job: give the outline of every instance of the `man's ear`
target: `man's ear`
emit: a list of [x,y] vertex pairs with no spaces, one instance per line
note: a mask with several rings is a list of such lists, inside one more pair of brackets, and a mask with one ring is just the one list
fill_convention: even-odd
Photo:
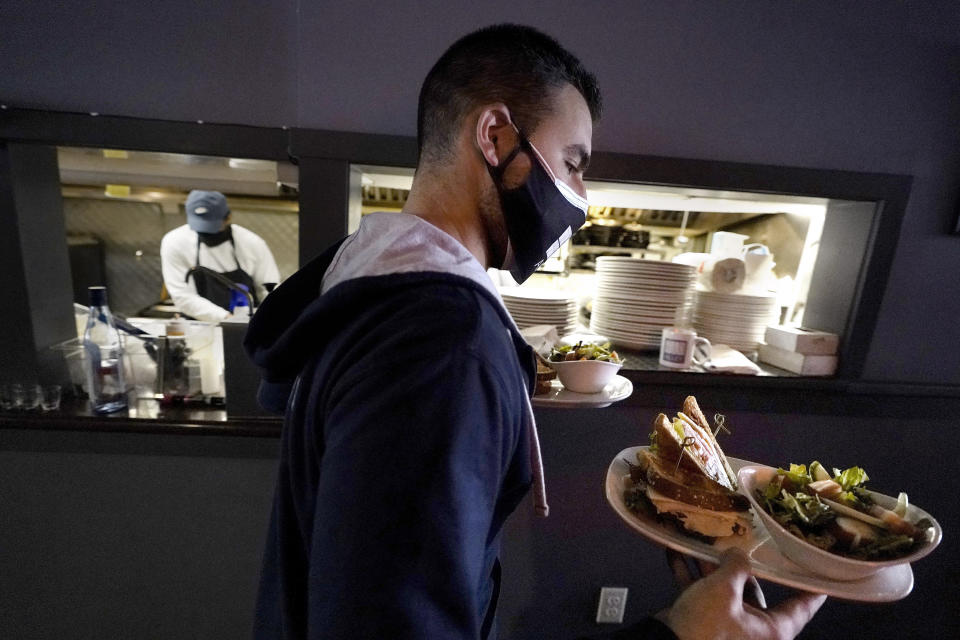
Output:
[[513,151],[519,142],[517,131],[513,124],[509,111],[503,103],[494,103],[481,109],[477,121],[475,143],[488,164],[492,166],[498,166],[503,158]]

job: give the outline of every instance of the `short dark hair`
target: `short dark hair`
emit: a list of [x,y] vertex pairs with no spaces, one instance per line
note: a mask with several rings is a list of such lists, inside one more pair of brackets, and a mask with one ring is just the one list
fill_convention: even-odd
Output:
[[585,69],[577,58],[551,37],[531,27],[511,24],[500,24],[486,27],[462,37],[447,50],[430,70],[421,88],[418,106],[418,146],[421,162],[442,159],[451,151],[463,118],[476,106],[500,101],[508,107],[516,124],[528,134],[532,133],[544,117],[551,113],[554,93],[568,83],[576,88],[585,100],[593,121],[599,121],[602,108],[600,91],[594,75]]

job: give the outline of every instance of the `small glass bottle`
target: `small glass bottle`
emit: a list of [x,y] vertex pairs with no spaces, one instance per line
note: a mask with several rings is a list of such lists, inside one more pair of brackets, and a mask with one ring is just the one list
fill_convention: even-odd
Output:
[[106,288],[102,286],[89,287],[90,303],[89,313],[83,341],[87,359],[86,373],[90,405],[94,413],[110,413],[128,408],[123,363],[123,350],[120,335],[108,306]]

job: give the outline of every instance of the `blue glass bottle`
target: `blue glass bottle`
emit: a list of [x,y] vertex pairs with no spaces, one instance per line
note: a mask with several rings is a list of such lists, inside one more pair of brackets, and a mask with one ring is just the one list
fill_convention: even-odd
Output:
[[91,410],[96,413],[110,413],[127,408],[127,398],[123,365],[123,351],[120,336],[108,306],[106,288],[101,286],[89,287],[90,301],[89,314],[83,340],[87,361],[86,373]]

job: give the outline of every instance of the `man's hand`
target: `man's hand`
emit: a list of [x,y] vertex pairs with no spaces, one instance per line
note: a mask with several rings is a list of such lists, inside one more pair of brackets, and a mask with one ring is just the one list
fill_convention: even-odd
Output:
[[[674,631],[680,640],[723,639],[751,640],[756,639],[792,639],[800,632],[826,600],[826,596],[804,593],[793,597],[770,609],[760,609],[744,602],[744,587],[750,575],[750,565],[744,553],[737,549],[728,549],[721,555],[719,567],[704,578],[691,583],[681,594],[670,609],[665,610],[657,616]],[[675,565],[670,563],[681,582],[685,581]]]

